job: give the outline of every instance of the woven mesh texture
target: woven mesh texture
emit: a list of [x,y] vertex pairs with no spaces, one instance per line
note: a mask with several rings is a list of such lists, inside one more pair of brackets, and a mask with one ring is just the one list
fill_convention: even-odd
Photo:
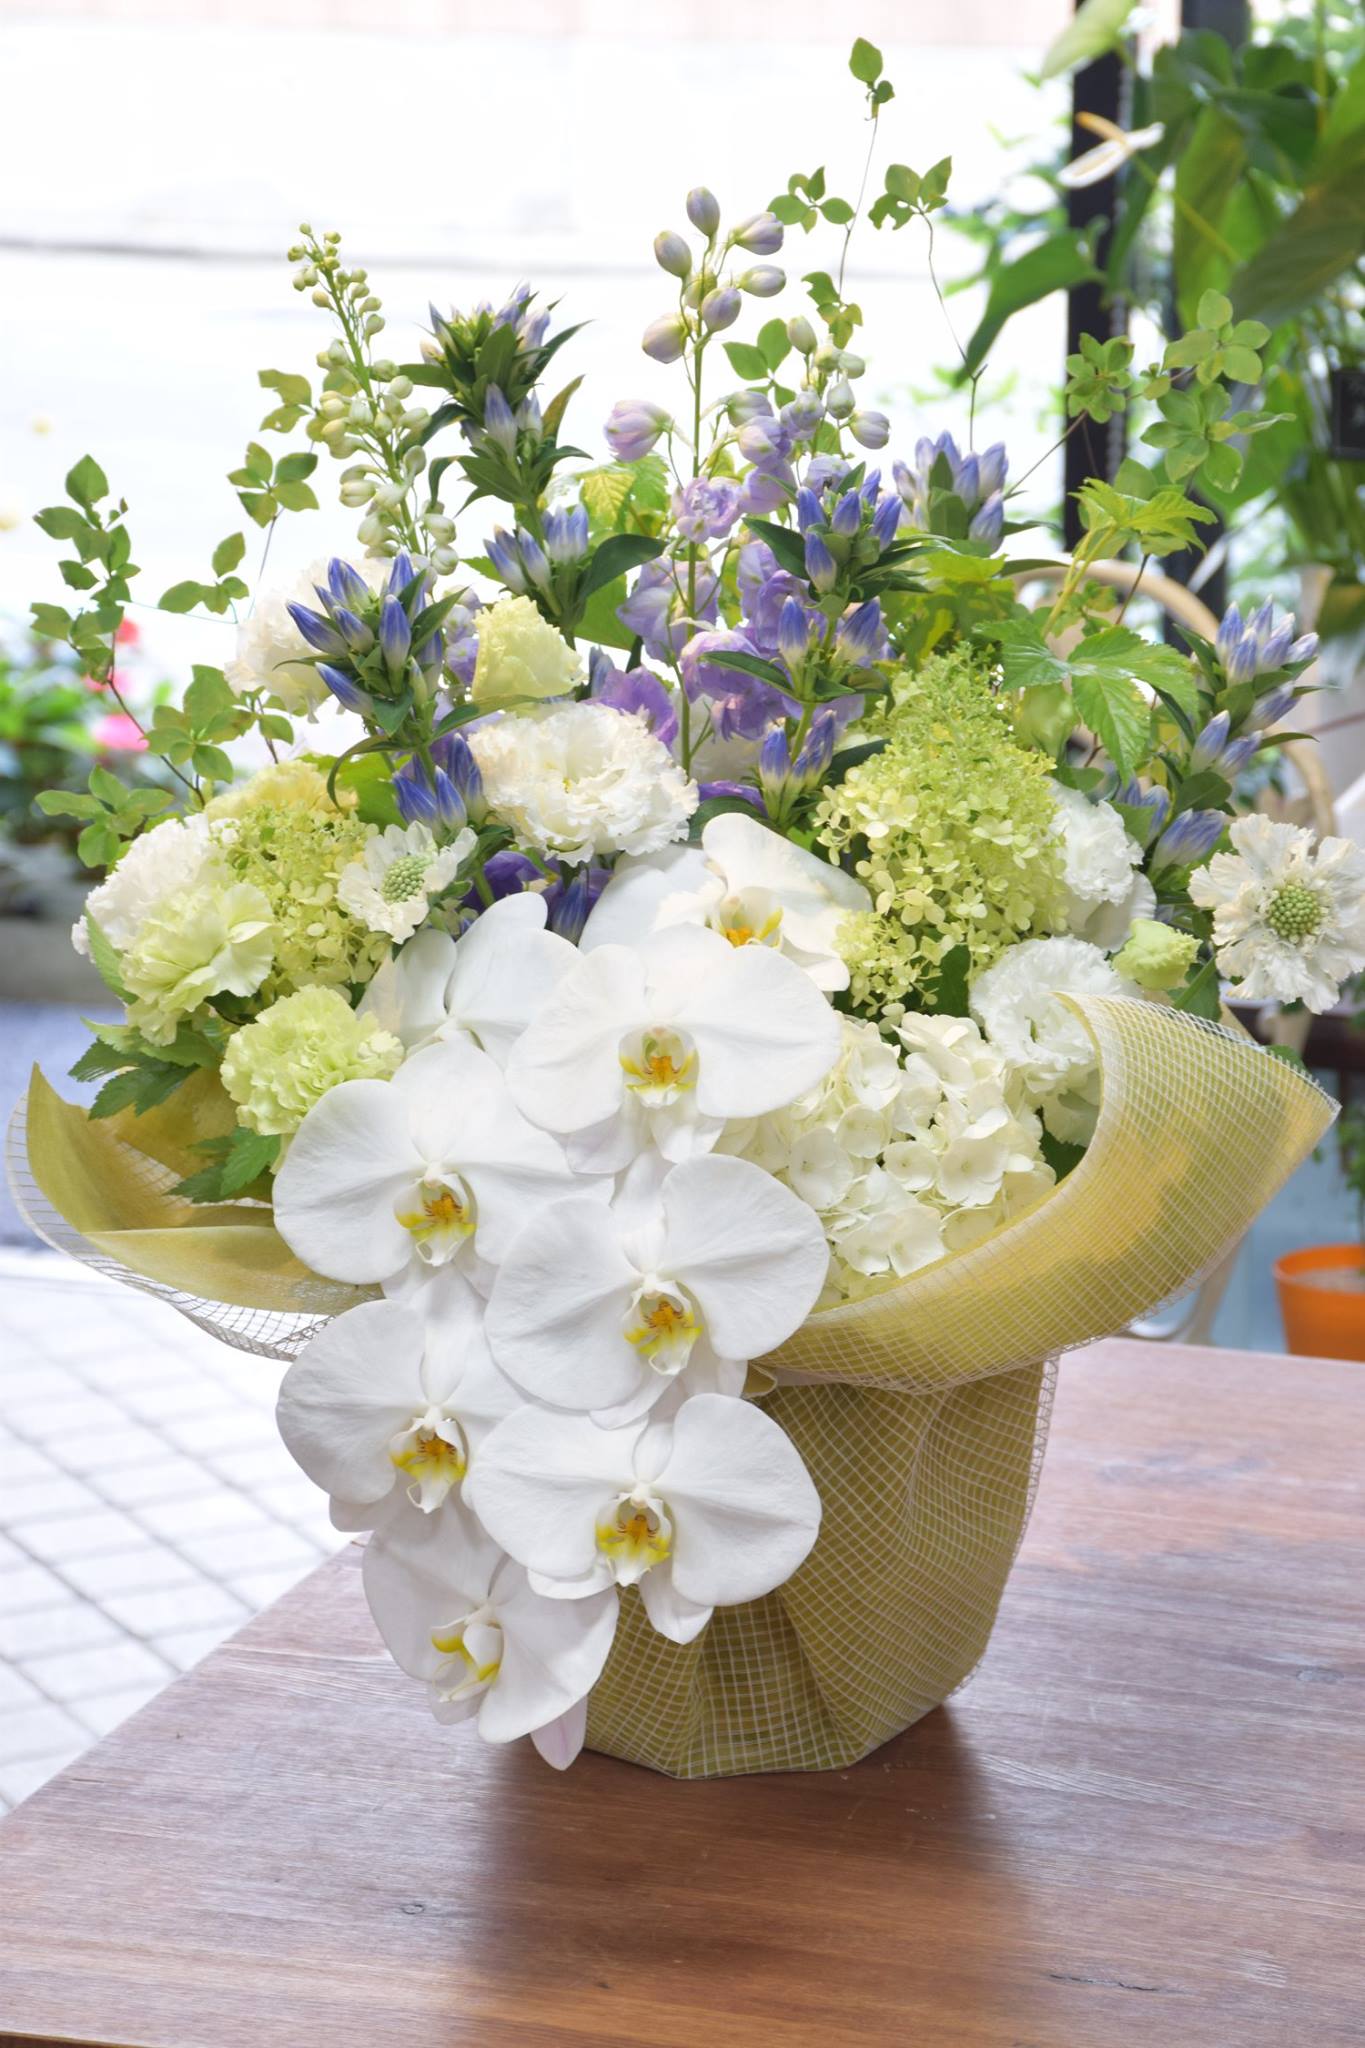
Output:
[[[1311,1081],[1240,1036],[1156,1005],[1089,998],[1080,1006],[1096,1041],[1103,1087],[1097,1132],[1080,1166],[1028,1216],[873,1299],[815,1314],[766,1364],[779,1381],[765,1403],[798,1447],[823,1497],[822,1529],[810,1558],[785,1585],[761,1601],[719,1611],[695,1644],[675,1646],[651,1630],[635,1592],[626,1593],[614,1652],[590,1702],[589,1746],[682,1778],[771,1770],[845,1767],[920,1717],[961,1683],[982,1655],[1031,1504],[1046,1429],[1055,1354],[1116,1330],[1186,1288],[1217,1262],[1327,1128],[1335,1106]],[[165,1300],[236,1347],[291,1359],[324,1319],[363,1297],[292,1269],[262,1207],[198,1213],[166,1193],[176,1174],[128,1143],[133,1127],[110,1133],[34,1090],[31,1135],[38,1166],[30,1163],[19,1118],[11,1132],[10,1167],[19,1203],[48,1242]]]

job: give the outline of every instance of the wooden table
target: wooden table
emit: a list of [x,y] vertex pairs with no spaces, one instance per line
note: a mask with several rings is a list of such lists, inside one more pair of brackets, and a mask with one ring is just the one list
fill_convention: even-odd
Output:
[[589,2048],[843,2048],[849,2043],[961,2048],[1335,2048],[1365,2041],[1365,1645],[1362,1641],[1364,1368],[1333,1363],[1112,1342],[1066,1361],[1038,1507],[984,1667],[960,1698],[857,1767],[840,1773],[683,1784],[592,1755],[558,1778],[524,1745],[501,1751],[431,1722],[419,1691],[386,1663],[363,1605],[354,1550],[326,1566],[0,1825],[0,2040],[173,2048]]

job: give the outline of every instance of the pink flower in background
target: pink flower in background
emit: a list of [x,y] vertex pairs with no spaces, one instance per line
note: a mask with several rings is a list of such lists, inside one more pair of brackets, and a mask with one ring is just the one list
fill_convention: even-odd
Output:
[[140,639],[139,629],[136,623],[130,619],[124,618],[119,624],[115,632],[115,643],[119,645],[136,645]]
[[110,713],[97,720],[92,730],[93,739],[100,750],[111,752],[140,752],[146,750],[147,742],[144,734],[133,717],[125,713]]

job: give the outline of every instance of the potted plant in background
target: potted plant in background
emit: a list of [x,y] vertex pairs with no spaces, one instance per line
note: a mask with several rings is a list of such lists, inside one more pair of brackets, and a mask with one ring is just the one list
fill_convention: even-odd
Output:
[[1336,1128],[1342,1176],[1356,1206],[1356,1234],[1350,1242],[1316,1244],[1287,1253],[1275,1261],[1275,1279],[1288,1351],[1300,1355],[1365,1360],[1365,1098],[1358,1096],[1348,1104]]

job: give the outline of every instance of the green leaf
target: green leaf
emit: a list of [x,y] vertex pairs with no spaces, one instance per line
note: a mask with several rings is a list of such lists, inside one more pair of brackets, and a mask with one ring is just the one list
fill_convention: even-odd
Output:
[[971,952],[965,943],[950,948],[939,963],[937,974],[929,991],[935,1011],[942,1015],[964,1017],[968,1015],[971,968]]
[[756,806],[745,799],[729,795],[706,798],[691,815],[688,834],[690,844],[699,844],[704,827],[715,817],[729,813],[741,813],[753,820],[761,816]]
[[132,1001],[121,981],[121,957],[96,920],[87,909],[84,920],[92,962],[105,984],[119,1000],[126,1003]]
[[760,657],[739,651],[717,650],[707,656],[707,666],[726,671],[736,671],[756,677],[786,692],[791,690],[790,678],[774,664]]
[[1211,959],[1192,969],[1191,975],[1182,988],[1172,999],[1172,1007],[1216,1022],[1221,1014],[1219,980],[1215,961]]
[[84,455],[66,475],[65,488],[69,496],[88,511],[109,494],[107,478],[97,462],[90,455]]
[[252,480],[263,485],[269,485],[273,472],[273,461],[268,451],[256,442],[249,442],[246,449],[243,467]]
[[264,1135],[240,1128],[233,1135],[232,1144],[223,1161],[220,1171],[221,1196],[231,1197],[247,1187],[269,1169],[278,1157],[281,1141],[279,1135]]
[[45,815],[90,819],[100,817],[104,808],[94,796],[58,790],[40,791],[34,799],[35,807]]
[[1299,206],[1266,239],[1232,279],[1229,289],[1239,315],[1256,317],[1274,326],[1297,315],[1358,260],[1365,245],[1365,126],[1348,135],[1340,148],[1329,157],[1325,175],[1311,182]]
[[1204,291],[1199,300],[1196,315],[1197,325],[1205,329],[1220,329],[1232,322],[1233,308],[1231,301],[1221,292],[1212,289]]
[[664,551],[662,542],[637,534],[617,534],[609,537],[601,543],[585,565],[579,587],[580,598],[585,599],[600,588],[625,575],[628,571],[654,559]]
[[854,42],[849,60],[849,69],[855,79],[868,86],[875,85],[881,74],[883,62],[882,53],[868,41],[859,36]]
[[968,344],[965,359],[956,381],[963,382],[982,366],[998,334],[1013,314],[1054,294],[1100,276],[1083,238],[1072,230],[1057,231],[1018,259],[1003,265],[992,278],[985,311]]
[[244,537],[238,532],[222,540],[213,552],[211,563],[215,575],[222,577],[227,575],[239,565],[245,555],[246,547]]
[[741,342],[724,343],[724,350],[736,374],[748,381],[766,381],[769,373],[769,364],[760,348]]
[[790,573],[805,577],[804,545],[800,534],[769,521],[749,518],[745,523],[751,535],[766,542],[770,547],[780,567]]
[[1073,19],[1054,40],[1046,52],[1039,75],[1044,80],[1061,76],[1109,51],[1120,41],[1135,0],[1083,0]]
[[163,594],[159,601],[159,609],[173,613],[187,613],[204,600],[204,586],[197,581],[187,580],[173,586]]
[[893,197],[913,206],[917,204],[920,196],[921,180],[911,168],[902,164],[890,164],[885,173],[885,189]]
[[264,389],[274,391],[284,405],[306,407],[311,403],[311,389],[308,379],[300,375],[273,370],[260,370],[258,374],[258,383]]
[[319,502],[312,488],[307,483],[284,481],[277,479],[273,487],[273,495],[279,506],[291,511],[298,512],[318,508]]
[[297,483],[309,477],[317,467],[318,456],[313,452],[299,451],[283,455],[276,464],[274,475],[277,494],[279,483]]
[[828,223],[843,226],[854,219],[854,209],[847,201],[837,197],[831,197],[821,203],[819,210]]
[[774,318],[763,325],[757,338],[757,346],[768,371],[775,371],[790,352],[792,345],[788,337],[785,323],[780,318]]
[[1141,762],[1150,729],[1150,709],[1130,678],[1103,667],[1089,668],[1072,668],[1071,679],[1072,695],[1080,718],[1097,736],[1121,777],[1133,774]]
[[77,562],[63,559],[58,566],[63,580],[71,589],[86,590],[94,588],[99,580],[93,571]]
[[1217,232],[1226,208],[1240,188],[1248,163],[1247,143],[1242,127],[1232,115],[1214,103],[1202,108],[1186,146],[1176,158],[1173,258],[1180,316],[1187,325],[1194,317],[1204,324],[1203,316],[1194,312],[1212,279],[1225,280],[1230,266],[1228,257],[1198,222],[1206,222]]
[[87,519],[72,506],[53,506],[35,514],[35,523],[50,537],[60,540],[68,540],[89,535],[92,531]]

